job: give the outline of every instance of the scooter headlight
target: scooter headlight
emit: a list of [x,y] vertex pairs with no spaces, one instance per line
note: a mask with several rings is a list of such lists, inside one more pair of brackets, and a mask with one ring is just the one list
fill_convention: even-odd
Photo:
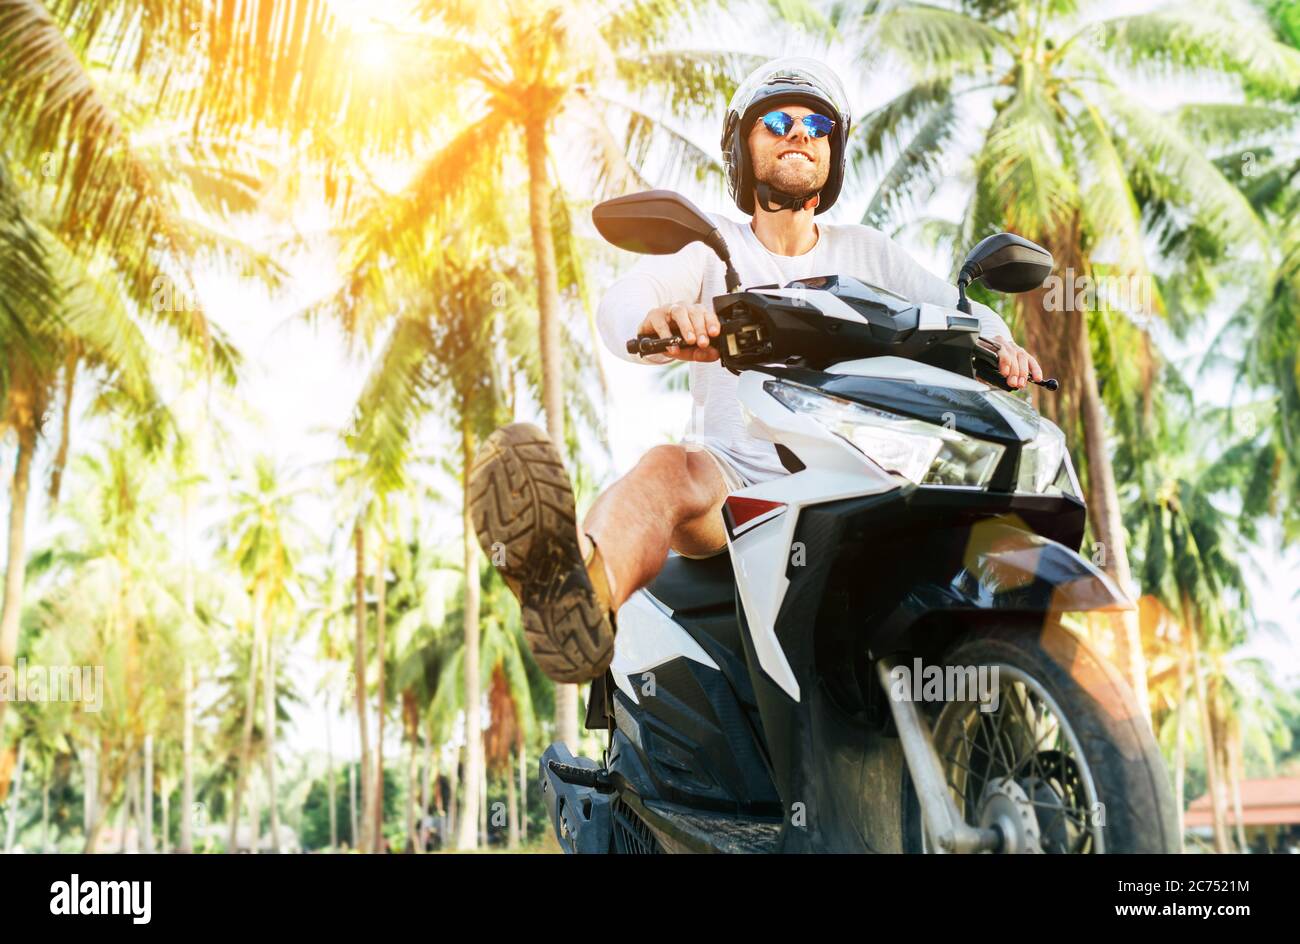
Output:
[[1064,435],[1056,425],[1044,419],[1040,421],[1040,430],[1035,439],[1022,447],[1017,482],[1017,491],[1049,495],[1064,495],[1079,497],[1079,489],[1069,456]]
[[950,428],[884,411],[825,394],[813,388],[778,380],[764,382],[764,389],[791,411],[811,417],[825,428],[845,440],[883,469],[903,476],[916,484],[976,488],[986,487],[1005,451],[1002,445],[973,438]]
[[1079,497],[1079,488],[1070,460],[1063,432],[1053,423],[1035,412],[1028,402],[1003,391],[991,390],[986,395],[1015,427],[1033,435],[1033,439],[1023,445],[1021,449],[1016,487],[1016,492],[1050,495],[1066,495]]

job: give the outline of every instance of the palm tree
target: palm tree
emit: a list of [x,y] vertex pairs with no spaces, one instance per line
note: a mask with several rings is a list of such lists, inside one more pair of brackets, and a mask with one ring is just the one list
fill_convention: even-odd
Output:
[[[447,621],[447,606],[462,578],[459,572],[444,562],[442,555],[421,532],[418,516],[411,515],[412,533],[394,545],[392,598],[393,616],[394,688],[401,693],[402,714],[409,748],[407,787],[407,821],[408,845],[417,850],[423,849],[422,832],[416,825],[415,810],[418,804],[422,816],[429,811],[428,789],[436,776],[432,768],[438,726],[429,723],[429,707],[436,699],[448,659],[462,635]],[[423,728],[426,736],[422,786],[416,789],[416,753]]]
[[[1240,273],[1248,298],[1232,317],[1214,347],[1234,350],[1238,384],[1268,400],[1267,404],[1248,405],[1239,427],[1253,425],[1259,434],[1242,463],[1252,471],[1244,482],[1243,525],[1253,537],[1253,522],[1264,516],[1279,516],[1285,542],[1300,538],[1300,463],[1296,459],[1300,437],[1300,150],[1295,144],[1300,117],[1300,92],[1281,105],[1269,89],[1249,86],[1254,102],[1230,122],[1202,122],[1208,144],[1221,153],[1219,161],[1269,226],[1275,249],[1259,266],[1248,267]],[[1278,40],[1300,50],[1300,22],[1293,4],[1275,2],[1270,6]],[[1205,239],[1185,239],[1187,246],[1203,246]]]
[[345,433],[342,437],[343,452],[330,462],[331,476],[337,491],[339,518],[343,521],[353,569],[351,613],[353,621],[352,661],[353,704],[356,712],[360,744],[360,817],[353,838],[355,849],[365,852],[374,850],[383,823],[375,822],[375,813],[383,807],[374,803],[375,794],[382,791],[382,768],[377,781],[371,748],[371,735],[367,719],[367,677],[370,658],[367,623],[366,575],[368,571],[367,536],[377,528],[376,516],[383,507],[379,499],[383,482],[377,479],[375,466],[364,452],[360,451],[355,436]]
[[405,480],[411,443],[418,423],[435,391],[446,390],[460,446],[463,493],[463,547],[466,594],[463,631],[466,642],[466,716],[467,730],[466,799],[459,845],[471,849],[482,763],[478,739],[472,735],[479,725],[479,649],[478,550],[469,516],[468,474],[478,439],[496,426],[501,414],[503,380],[496,362],[502,331],[502,287],[515,283],[515,275],[491,256],[461,255],[454,247],[445,249],[422,283],[440,287],[436,296],[425,291],[397,321],[371,373],[357,407],[356,438],[380,477],[396,482]]
[[[1227,812],[1229,766],[1225,764],[1225,725],[1219,709],[1218,676],[1208,653],[1223,651],[1226,639],[1240,642],[1248,593],[1241,568],[1245,554],[1236,516],[1226,513],[1222,503],[1237,493],[1241,454],[1250,442],[1232,444],[1211,461],[1211,443],[1232,442],[1230,426],[1223,422],[1227,412],[1196,404],[1174,369],[1168,368],[1147,401],[1148,411],[1134,419],[1136,427],[1115,456],[1125,480],[1137,484],[1137,493],[1128,508],[1127,520],[1137,554],[1141,584],[1167,614],[1175,646],[1178,712],[1183,712],[1183,698],[1195,697],[1214,817],[1216,849],[1228,851]],[[1182,750],[1183,721],[1180,716],[1174,736],[1177,752]]]
[[1248,649],[1248,620],[1229,615],[1226,631],[1213,637],[1204,651],[1206,684],[1215,737],[1219,783],[1232,807],[1238,852],[1246,852],[1240,785],[1247,775],[1245,758],[1247,747],[1263,771],[1276,772],[1276,747],[1286,739],[1285,718],[1280,710],[1286,701],[1285,694],[1274,678],[1271,666]]
[[[1177,74],[1216,70],[1239,75],[1277,92],[1300,83],[1300,56],[1275,42],[1256,16],[1235,6],[1173,3],[1152,12],[1091,21],[1072,4],[1043,4],[1020,0],[974,0],[940,4],[908,2],[836,6],[833,21],[861,31],[863,65],[875,65],[883,52],[910,69],[911,83],[901,94],[866,116],[856,130],[854,165],[860,172],[873,161],[883,172],[863,222],[883,226],[918,197],[934,192],[954,154],[968,159],[969,197],[960,224],[948,234],[959,252],[989,233],[1009,228],[1049,248],[1065,276],[1150,278],[1143,226],[1157,224],[1160,210],[1190,217],[1240,250],[1266,245],[1264,230],[1248,203],[1172,118],[1148,106],[1120,81],[1126,67]],[[1069,310],[1049,287],[1018,297],[1015,307],[1026,344],[1046,364],[1064,368],[1059,400],[1039,398],[1040,406],[1082,444],[1092,533],[1104,552],[1104,568],[1127,590],[1133,585],[1108,441],[1107,407],[1133,392],[1107,383],[1104,401],[1093,335],[1099,313]],[[1125,618],[1119,660],[1143,706],[1147,705],[1145,671],[1137,620]]]
[[59,404],[64,417],[61,444],[55,466],[51,497],[56,497],[62,465],[66,461],[68,428],[75,378],[80,374],[93,378],[98,388],[97,406],[132,412],[141,420],[137,432],[151,438],[150,448],[158,448],[168,423],[153,384],[148,359],[151,348],[131,308],[116,289],[117,276],[101,261],[86,267],[55,243],[46,242],[57,262],[54,271],[62,290],[58,322],[28,321],[26,343],[4,344],[0,372],[0,393],[4,399],[4,411],[0,418],[0,432],[13,432],[19,444],[12,479],[4,605],[0,617],[0,665],[12,667],[22,602],[27,505],[33,457],[52,404]]
[[165,326],[185,352],[229,378],[238,358],[200,312],[154,304],[155,281],[186,281],[184,269],[197,252],[218,242],[180,219],[167,179],[129,139],[128,102],[108,98],[87,63],[98,55],[139,77],[158,64],[144,53],[176,43],[183,35],[175,28],[197,13],[197,3],[152,3],[147,14],[120,1],[98,6],[93,17],[80,3],[7,0],[0,4],[0,117],[7,131],[0,158],[0,278],[6,300],[0,304],[0,434],[13,432],[18,444],[11,494],[4,601],[0,616],[0,665],[12,665],[22,601],[26,515],[33,457],[50,412],[58,407],[63,417],[49,486],[54,499],[67,461],[74,391],[81,376],[89,372],[101,390],[100,405],[115,401],[147,414],[157,409],[140,329],[147,322]]
[[[539,684],[549,689],[556,687],[540,673],[524,641],[517,608],[510,605],[511,596],[495,570],[484,568],[478,572],[479,587],[475,596],[483,614],[478,666],[478,691],[487,693],[489,723],[486,730],[465,727],[466,750],[477,732],[485,758],[490,758],[492,772],[503,777],[509,773],[511,751],[520,754],[539,726],[536,709]],[[427,716],[431,731],[440,735],[452,729],[454,718],[468,719],[467,685],[457,683],[468,673],[469,658],[468,643],[461,634],[467,601],[463,580],[452,596],[437,605],[446,611],[444,629],[436,636],[426,657],[440,669]],[[485,811],[471,801],[470,785],[466,785],[465,804],[454,811],[459,835],[474,834]],[[512,777],[507,785],[507,797],[515,795]],[[485,780],[479,779],[480,795],[485,787]],[[466,761],[466,780],[472,775]],[[453,801],[456,784],[453,780]]]
[[88,850],[94,851],[100,829],[138,760],[147,737],[170,737],[170,719],[180,714],[174,683],[181,670],[179,590],[166,563],[167,548],[157,524],[161,490],[157,469],[120,426],[114,430],[118,444],[79,460],[77,498],[63,509],[76,528],[33,559],[34,570],[43,576],[46,589],[35,605],[28,636],[32,661],[54,665],[103,666],[102,703],[97,711],[75,708],[77,738],[92,750],[96,776],[87,778],[85,789],[92,793],[86,834]]
[[385,852],[383,829],[384,764],[383,742],[386,711],[386,690],[388,643],[387,638],[387,617],[388,563],[389,547],[396,527],[397,495],[385,490],[378,493],[374,503],[375,567],[374,580],[376,643],[375,650],[377,670],[377,728],[375,748],[375,770],[373,776],[373,818],[376,825],[374,837],[374,853]]
[[[307,629],[318,638],[317,655],[325,663],[326,671],[320,685],[324,699],[327,746],[327,801],[329,805],[330,851],[338,849],[338,832],[336,819],[334,754],[330,730],[331,715],[345,704],[350,693],[344,684],[349,648],[347,634],[348,592],[350,588],[343,575],[333,563],[328,563],[318,576],[305,578],[308,582],[307,600],[315,601],[306,607]],[[356,846],[356,836],[352,835],[350,845]]]
[[[457,131],[420,140],[414,154],[420,165],[405,192],[373,200],[365,223],[356,227],[351,274],[344,297],[353,301],[383,296],[391,281],[416,267],[429,230],[481,224],[481,217],[465,212],[468,195],[487,191],[496,199],[512,187],[505,156],[518,154],[527,177],[528,219],[536,293],[541,400],[548,430],[557,443],[566,443],[561,263],[556,227],[570,227],[554,153],[564,149],[566,168],[583,176],[597,195],[610,196],[647,185],[641,171],[652,141],[664,167],[690,172],[699,180],[719,172],[718,162],[673,126],[673,118],[708,110],[714,112],[757,58],[732,52],[673,47],[669,41],[688,34],[696,4],[687,0],[615,2],[574,5],[552,0],[489,0],[479,4],[426,1],[420,5],[426,28],[416,41],[415,69],[436,71],[437,106],[446,110],[435,121],[455,120]],[[567,685],[556,698],[559,736],[577,747],[577,689]],[[367,336],[374,330],[363,309],[344,312],[349,330]],[[664,107],[645,107],[644,102],[666,103]],[[782,6],[803,10],[799,2]]]
[[531,660],[516,607],[508,606],[509,594],[497,572],[489,570],[484,591],[490,615],[484,626],[484,665],[488,673],[488,703],[492,721],[485,740],[486,764],[489,771],[505,782],[507,792],[508,848],[517,848],[521,840],[521,813],[525,807],[526,791],[523,778],[516,792],[513,759],[522,762],[524,750],[537,726],[528,669]]
[[284,489],[272,459],[261,455],[255,459],[248,481],[240,485],[231,498],[236,510],[224,527],[228,555],[245,579],[251,603],[250,615],[253,632],[253,652],[250,662],[239,776],[236,781],[230,829],[233,849],[242,793],[247,775],[255,698],[256,665],[259,658],[262,666],[266,780],[270,799],[272,852],[279,852],[279,814],[276,794],[275,757],[276,705],[275,691],[274,624],[276,611],[292,603],[291,595],[296,579],[296,538],[299,528],[293,513],[294,491]]

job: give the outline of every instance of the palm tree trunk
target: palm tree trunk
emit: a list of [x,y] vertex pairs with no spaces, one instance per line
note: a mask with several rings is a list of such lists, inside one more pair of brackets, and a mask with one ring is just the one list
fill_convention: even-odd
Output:
[[[194,802],[193,766],[194,744],[193,667],[187,656],[183,666],[182,745],[182,772],[179,853],[190,855],[193,851],[192,825]],[[184,561],[182,579],[182,600],[187,628],[192,632],[196,631],[194,578],[191,539],[193,488],[187,485],[182,493],[181,524],[182,550]]]
[[551,183],[546,167],[546,119],[530,121],[526,126],[526,143],[529,173],[529,207],[531,236],[534,250],[538,294],[540,353],[542,369],[543,403],[549,435],[560,449],[564,447],[563,374],[558,273],[551,222]]
[[464,807],[461,812],[456,848],[464,850],[477,848],[476,830],[479,816],[480,782],[484,774],[480,711],[479,630],[480,594],[477,557],[478,548],[470,514],[469,487],[469,474],[473,456],[473,440],[468,418],[463,418],[462,424],[464,613],[463,618],[464,652],[466,743]]
[[170,852],[170,821],[169,817],[171,785],[169,778],[163,777],[161,782],[160,799],[161,826],[160,835],[160,845],[162,854],[167,856]]
[[268,799],[270,811],[270,832],[271,836],[270,851],[274,854],[280,854],[279,839],[279,819],[276,784],[275,763],[276,702],[275,695],[275,669],[273,643],[273,630],[268,621],[264,637],[263,670],[263,693],[265,752],[265,773],[268,789]]
[[193,851],[193,835],[192,826],[194,803],[193,763],[194,755],[193,669],[190,661],[186,658],[183,673],[182,761],[181,802],[181,816],[179,822],[179,853],[190,855]]
[[384,787],[383,764],[383,744],[385,713],[385,692],[386,568],[386,535],[381,531],[378,538],[378,557],[375,577],[377,606],[376,610],[377,696],[377,738],[375,748],[375,764],[373,797],[374,807],[374,852],[384,853],[383,806]]
[[118,842],[117,853],[122,854],[127,851],[127,834],[129,826],[129,817],[131,798],[133,771],[129,771],[124,775],[123,794],[122,799],[117,811],[116,829]]
[[[480,772],[479,789],[479,821],[478,825],[479,835],[479,843],[482,848],[489,848],[488,817],[488,778],[485,766]],[[480,751],[485,755],[482,743],[484,739],[480,735]]]
[[520,834],[521,842],[527,843],[528,822],[527,811],[527,778],[526,743],[521,736],[518,746],[519,767],[518,771],[520,812]]
[[417,792],[419,788],[418,743],[413,731],[409,740],[406,785],[407,798],[406,803],[406,833],[409,850],[413,853],[418,850],[419,842],[416,826],[416,814]]
[[1190,668],[1196,689],[1200,717],[1207,778],[1207,790],[1211,799],[1213,818],[1213,829],[1216,853],[1228,853],[1228,841],[1226,829],[1226,813],[1222,805],[1222,794],[1219,788],[1219,777],[1210,707],[1204,675],[1199,656],[1198,627],[1192,600],[1185,593],[1182,598],[1183,610],[1183,630]]
[[61,398],[60,437],[56,453],[51,465],[48,493],[51,504],[58,502],[61,489],[61,482],[66,466],[69,453],[71,420],[76,378],[81,352],[76,344],[69,351],[65,362]]
[[[0,669],[7,668],[12,669],[15,663],[20,622],[25,571],[25,523],[32,462],[36,444],[36,426],[26,424],[18,428],[18,448],[10,492],[10,510],[7,540],[7,555],[3,600],[0,610]],[[0,699],[0,730],[2,728],[8,699]]]
[[259,795],[251,782],[248,796],[249,802],[250,833],[249,842],[249,854],[254,855],[260,854],[260,814]]
[[453,756],[449,777],[449,798],[446,829],[441,841],[442,848],[446,848],[452,839],[459,836],[460,820],[460,812],[459,795],[461,788],[460,773],[463,757],[463,748],[457,748]]
[[[539,321],[539,347],[542,371],[543,403],[548,433],[558,448],[563,450],[565,442],[563,402],[563,374],[558,273],[551,221],[551,183],[546,167],[547,148],[545,119],[528,121],[525,130],[529,177],[529,213],[537,282]],[[576,685],[557,685],[555,694],[557,735],[575,753],[578,749],[578,694]]]
[[434,773],[433,768],[435,758],[432,737],[426,737],[421,777],[420,810],[420,818],[418,826],[419,840],[418,851],[423,852],[428,849],[429,832],[428,825],[431,814],[431,805]]
[[338,845],[335,776],[332,749],[332,739],[330,719],[330,700],[327,695],[326,703],[325,726],[327,757],[327,796],[329,808],[330,852],[336,852]]
[[1241,779],[1244,774],[1241,753],[1240,733],[1235,724],[1228,740],[1228,766],[1238,851],[1245,853],[1248,847],[1244,829],[1244,818],[1241,793]]
[[[262,647],[264,607],[262,597],[263,591],[260,582],[255,590],[252,615],[254,635],[251,645],[245,691],[245,707],[239,758],[229,823],[227,852],[233,854],[238,852],[238,838],[237,831],[240,813],[249,774],[252,739],[254,728],[258,654]],[[256,832],[256,823],[252,827]]]
[[81,760],[83,776],[83,835],[89,837],[97,818],[96,803],[100,788],[97,753],[94,745],[89,745],[82,751]]
[[505,779],[507,787],[508,844],[508,849],[517,849],[520,841],[518,796],[514,779],[507,763]]
[[142,851],[146,854],[154,854],[153,817],[153,776],[154,772],[153,739],[151,733],[144,736],[143,753],[143,782],[141,812],[141,835]]
[[1188,695],[1187,662],[1186,652],[1179,652],[1177,656],[1177,682],[1178,700],[1176,708],[1176,737],[1174,757],[1174,795],[1176,803],[1179,843],[1182,850],[1185,834],[1185,799],[1186,753],[1186,722],[1187,718],[1186,703]]
[[7,815],[6,834],[4,848],[5,855],[12,853],[16,840],[18,819],[26,752],[26,740],[19,740],[14,774],[10,784],[9,807]]
[[364,550],[364,529],[360,515],[354,527],[355,565],[355,634],[354,653],[355,699],[361,747],[361,772],[360,776],[361,804],[360,823],[353,826],[360,829],[360,834],[354,833],[355,848],[364,852],[370,849],[369,808],[368,803],[371,762],[365,704],[366,650],[365,575]]
[[1209,691],[1209,700],[1211,707],[1211,725],[1214,739],[1216,772],[1218,785],[1217,798],[1222,814],[1222,821],[1225,838],[1225,851],[1231,853],[1233,849],[1231,832],[1229,831],[1230,777],[1227,742],[1228,738],[1225,721],[1220,710],[1217,679],[1211,679],[1207,684]]
[[348,767],[349,793],[350,841],[351,849],[358,849],[358,838],[359,832],[356,775],[356,765],[349,762]]
[[[1132,592],[1132,579],[1113,468],[1106,440],[1106,420],[1102,405],[1088,331],[1086,313],[1069,313],[1074,333],[1074,351],[1078,361],[1074,368],[1081,374],[1080,395],[1081,422],[1088,465],[1088,495],[1090,523],[1103,555],[1101,565],[1126,595]],[[1128,680],[1137,701],[1138,707],[1149,729],[1151,722],[1146,666],[1137,611],[1129,610],[1116,615],[1119,644],[1117,648],[1119,667]]]
[[111,774],[107,777],[102,776],[98,768],[99,760],[96,756],[95,769],[96,796],[91,806],[92,817],[85,831],[86,838],[83,850],[83,854],[94,854],[99,851],[98,846],[103,827],[112,797],[116,794],[118,783]]
[[42,779],[42,831],[41,850],[42,854],[50,853],[49,832],[49,797],[50,791],[49,774],[47,770]]
[[[123,825],[119,852],[137,853],[139,849],[140,832],[139,811],[140,806],[139,793],[140,784],[139,769],[136,759],[133,753],[127,777],[126,793],[122,807],[121,820]],[[132,828],[133,822],[135,826],[134,832]]]

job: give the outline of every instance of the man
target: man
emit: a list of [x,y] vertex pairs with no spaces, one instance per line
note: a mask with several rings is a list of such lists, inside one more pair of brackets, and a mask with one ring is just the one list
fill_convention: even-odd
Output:
[[[478,456],[471,477],[471,514],[480,542],[521,602],[525,633],[541,668],[557,682],[581,682],[601,675],[613,657],[614,613],[633,592],[657,576],[671,548],[686,556],[706,557],[726,549],[721,507],[729,492],[786,473],[771,443],[748,436],[741,417],[735,377],[717,362],[719,325],[709,301],[725,292],[723,264],[698,242],[671,256],[645,256],[607,291],[597,314],[602,338],[615,353],[626,358],[625,341],[637,335],[680,336],[684,343],[646,362],[689,361],[694,414],[684,443],[652,447],[632,470],[600,495],[578,530],[571,488],[560,456],[541,430],[523,423],[494,432]],[[917,264],[885,235],[862,225],[821,225],[813,219],[833,206],[843,182],[850,115],[840,82],[825,66],[811,59],[789,58],[768,63],[749,76],[733,96],[725,119],[722,148],[731,197],[750,219],[744,224],[714,215],[743,285],[780,283],[827,274],[851,275],[916,301],[956,306],[957,289]],[[1014,343],[1004,322],[987,307],[972,303],[984,335],[999,346],[1001,372],[1016,389],[1043,376],[1037,361]]]

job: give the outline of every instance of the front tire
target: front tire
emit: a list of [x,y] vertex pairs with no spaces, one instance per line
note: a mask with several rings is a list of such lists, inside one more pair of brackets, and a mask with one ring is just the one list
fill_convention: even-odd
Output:
[[[1007,830],[1009,851],[1064,853],[1179,853],[1175,804],[1162,758],[1131,691],[1118,672],[1075,635],[1054,622],[1040,631],[1008,626],[982,628],[964,635],[944,654],[944,666],[998,668],[999,710],[984,713],[976,701],[953,701],[933,706],[928,717],[946,777],[966,821],[978,826],[996,823]],[[906,771],[903,786],[904,845],[908,852],[929,852],[917,796]]]

